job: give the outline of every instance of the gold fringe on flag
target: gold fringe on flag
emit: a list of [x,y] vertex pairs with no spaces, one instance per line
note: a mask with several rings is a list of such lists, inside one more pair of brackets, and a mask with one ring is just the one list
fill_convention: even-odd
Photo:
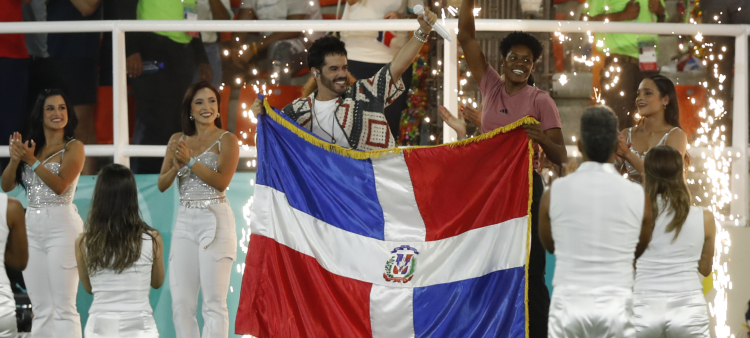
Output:
[[[418,146],[403,148],[396,148],[364,152],[345,148],[338,145],[332,144],[319,139],[308,132],[285,119],[273,110],[265,99],[264,104],[265,110],[269,117],[308,142],[326,150],[347,157],[361,160],[370,159],[374,159],[391,154],[399,154],[403,152],[408,152],[414,149],[438,147],[457,147],[464,146],[492,138],[499,134],[507,133],[525,124],[540,124],[534,118],[526,116],[510,124],[479,136],[445,144],[432,146]],[[529,284],[528,267],[530,259],[531,233],[531,210],[533,199],[533,175],[534,169],[533,162],[534,152],[533,141],[529,140],[528,145],[529,154],[528,179],[528,199],[527,213],[528,217],[526,247],[526,256],[524,269],[525,277],[524,308],[526,321],[525,326],[525,337],[529,338],[529,313],[528,294]]]
[[534,118],[526,116],[508,125],[496,129],[490,132],[471,138],[435,146],[416,146],[404,148],[395,148],[369,151],[365,152],[346,148],[321,140],[306,130],[299,127],[281,116],[273,110],[265,98],[263,104],[264,104],[265,112],[270,118],[294,133],[301,138],[310,143],[326,150],[346,157],[360,160],[373,159],[392,154],[398,154],[416,149],[438,147],[443,147],[447,146],[452,148],[462,146],[492,138],[499,134],[506,133],[517,128],[522,125],[527,124],[540,124]]
[[534,155],[533,140],[528,142],[529,155],[528,184],[528,206],[527,213],[528,217],[526,245],[526,251],[525,275],[525,282],[524,289],[525,287],[524,300],[526,325],[525,326],[525,338],[530,338],[529,313],[529,270],[532,227],[532,215],[533,193]]

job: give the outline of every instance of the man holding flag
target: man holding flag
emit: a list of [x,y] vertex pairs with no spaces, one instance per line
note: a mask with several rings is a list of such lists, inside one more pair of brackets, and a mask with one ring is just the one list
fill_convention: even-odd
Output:
[[[283,112],[301,126],[326,141],[343,147],[366,151],[392,148],[396,146],[394,136],[383,113],[384,109],[403,93],[404,85],[400,78],[402,74],[411,64],[432,30],[431,25],[437,21],[437,16],[427,9],[425,14],[417,17],[420,27],[409,41],[396,53],[391,62],[382,67],[373,77],[356,81],[352,84],[349,80],[347,53],[344,43],[332,36],[326,36],[315,41],[308,51],[308,65],[317,84],[317,90],[307,97],[298,99],[283,108]],[[253,104],[252,110],[263,113],[259,100]]]
[[527,338],[528,330],[529,249],[531,238],[533,151],[526,131],[519,127],[539,123],[526,116],[473,139],[437,147],[397,148],[381,111],[402,89],[398,76],[410,64],[429,31],[428,22],[435,22],[435,15],[427,11],[427,21],[420,16],[420,30],[376,76],[348,84],[346,51],[336,38],[320,38],[310,50],[309,63],[319,89],[306,98],[298,99],[280,111],[256,100],[253,110],[259,113],[257,146],[258,166],[250,224],[251,232],[234,332],[265,338],[285,337],[498,337]]
[[415,337],[495,337],[526,338],[529,324],[527,320],[528,252],[531,233],[530,222],[532,159],[529,138],[519,126],[536,122],[528,117],[470,140],[434,147],[397,148],[364,152],[335,146],[311,134],[289,118],[266,104],[266,113],[259,116],[257,145],[259,161],[250,220],[251,232],[234,332],[263,338],[288,337]]

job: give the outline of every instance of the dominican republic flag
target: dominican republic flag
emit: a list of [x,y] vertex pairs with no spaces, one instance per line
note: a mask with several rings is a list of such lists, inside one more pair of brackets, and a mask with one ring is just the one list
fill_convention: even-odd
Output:
[[259,161],[251,219],[251,238],[248,249],[236,322],[236,333],[265,338],[288,337],[527,337],[526,280],[530,227],[532,151],[528,137],[517,125],[537,122],[528,118],[484,136],[447,145],[366,152],[345,149],[320,140],[265,104],[267,113],[259,116],[257,145]]
[[379,34],[375,41],[377,41],[390,48],[391,42],[395,37],[395,35],[393,32],[389,31],[378,31]]

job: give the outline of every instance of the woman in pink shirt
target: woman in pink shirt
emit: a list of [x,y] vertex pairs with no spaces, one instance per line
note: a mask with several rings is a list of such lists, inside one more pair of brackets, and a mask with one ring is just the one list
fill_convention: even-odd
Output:
[[[459,14],[459,32],[458,39],[462,47],[473,78],[479,83],[482,99],[481,129],[483,133],[512,123],[526,116],[531,116],[541,123],[522,126],[531,140],[542,149],[551,162],[560,166],[567,161],[567,153],[561,128],[559,113],[553,100],[547,93],[527,84],[543,49],[541,43],[531,35],[521,32],[513,32],[501,41],[500,47],[503,57],[502,62],[504,79],[489,65],[476,38],[473,13],[474,0],[463,0]],[[528,278],[529,300],[528,318],[529,322],[529,338],[547,338],[547,323],[550,299],[544,276],[546,261],[546,255],[539,239],[538,230],[538,220],[539,204],[543,190],[543,183],[540,175],[535,170],[533,180],[533,201],[531,209],[532,230]],[[461,138],[465,137],[465,122],[463,118],[457,119],[442,107],[441,115],[446,122],[455,129]]]
[[[481,118],[481,132],[485,133],[512,123],[526,116],[532,117],[541,123],[537,125],[524,125],[528,135],[536,144],[542,148],[552,162],[558,165],[567,162],[567,157],[559,114],[553,99],[545,92],[533,86],[528,85],[529,78],[542,52],[542,46],[533,36],[522,32],[513,32],[501,41],[501,52],[505,56],[502,61],[504,79],[487,63],[476,39],[469,39],[459,33],[459,38],[473,77],[479,83],[483,106]],[[465,120],[454,117],[443,107],[440,114],[447,124],[456,130],[459,138],[464,138],[466,134]],[[470,30],[474,32],[473,21]],[[461,33],[468,31],[460,28]]]

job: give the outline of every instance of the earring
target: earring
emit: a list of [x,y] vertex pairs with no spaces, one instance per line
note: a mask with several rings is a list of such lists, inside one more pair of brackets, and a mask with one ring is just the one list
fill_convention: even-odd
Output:
[[217,118],[221,116],[219,112],[217,112]]
[[194,119],[194,116],[190,115],[189,118],[190,121],[194,121],[195,117]]

